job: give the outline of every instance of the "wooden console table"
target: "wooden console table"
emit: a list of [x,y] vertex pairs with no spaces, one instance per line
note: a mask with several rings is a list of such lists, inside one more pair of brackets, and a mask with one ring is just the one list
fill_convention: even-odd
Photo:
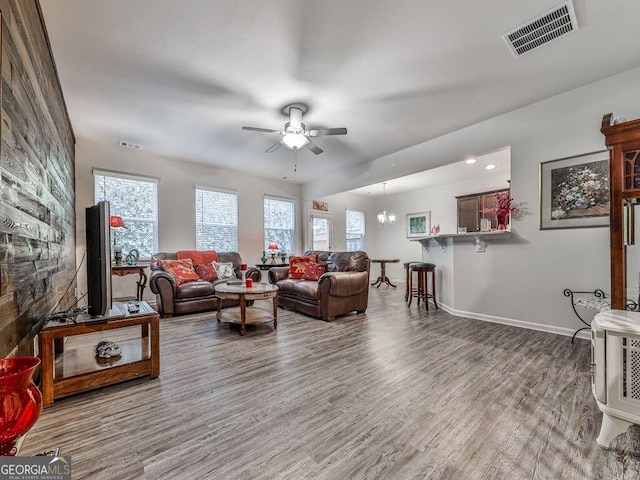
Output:
[[142,301],[143,297],[143,293],[148,279],[145,270],[147,266],[145,265],[135,264],[137,265],[112,265],[111,269],[112,275],[120,276],[124,276],[137,273],[139,275],[139,279],[137,282],[136,300]]
[[[43,405],[47,407],[52,405],[55,399],[148,375],[152,378],[158,377],[160,369],[159,346],[159,315],[145,302],[139,302],[140,311],[136,313],[128,313],[127,304],[114,303],[114,308],[106,315],[98,319],[92,319],[86,314],[80,315],[74,320],[47,322],[39,335],[39,345],[42,362],[41,372],[42,382]],[[95,356],[95,347],[99,340],[89,346],[81,346],[64,353],[64,338],[124,328],[141,325],[141,336],[134,338],[116,341],[123,350],[120,356],[104,359]]]
[[264,271],[274,267],[288,267],[290,263],[266,263],[264,264],[256,264],[257,268]]

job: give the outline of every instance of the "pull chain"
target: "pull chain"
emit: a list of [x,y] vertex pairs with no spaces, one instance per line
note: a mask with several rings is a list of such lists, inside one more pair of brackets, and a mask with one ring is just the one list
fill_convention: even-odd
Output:
[[295,148],[293,149],[294,159],[294,172],[297,172],[297,148]]

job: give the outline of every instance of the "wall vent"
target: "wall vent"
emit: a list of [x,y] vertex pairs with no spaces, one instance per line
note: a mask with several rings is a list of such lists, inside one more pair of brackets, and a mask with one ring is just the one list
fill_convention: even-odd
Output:
[[578,29],[578,25],[572,1],[568,1],[533,19],[527,23],[503,35],[503,38],[514,57],[518,57],[571,32]]
[[137,144],[131,143],[133,142],[120,141],[119,145],[122,147],[137,150],[141,150],[142,148],[142,146]]

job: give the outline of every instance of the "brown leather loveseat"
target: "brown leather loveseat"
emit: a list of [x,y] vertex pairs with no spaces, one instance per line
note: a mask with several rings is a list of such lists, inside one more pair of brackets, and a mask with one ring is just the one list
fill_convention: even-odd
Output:
[[[157,306],[160,314],[163,318],[175,315],[194,313],[217,309],[217,299],[215,295],[215,285],[221,282],[226,282],[230,279],[219,279],[211,281],[200,279],[179,284],[171,274],[164,271],[161,265],[161,260],[178,260],[177,252],[170,253],[160,252],[153,255],[150,264],[151,272],[149,280],[150,289],[156,294]],[[242,262],[239,254],[235,252],[217,252],[218,262],[223,263],[232,262],[236,278],[241,278],[240,267]],[[259,269],[249,267],[246,273],[246,278],[251,278],[256,282],[260,282],[262,275]],[[238,301],[225,299],[222,302],[222,308],[238,305]]]
[[352,312],[365,313],[368,303],[370,260],[364,251],[347,252],[306,251],[303,256],[316,256],[315,262],[325,266],[326,270],[317,281],[293,278],[289,274],[289,267],[274,267],[269,270],[269,281],[279,287],[278,296],[278,302],[279,306],[301,312],[308,315],[321,318],[327,321],[333,321],[336,316],[342,315]]

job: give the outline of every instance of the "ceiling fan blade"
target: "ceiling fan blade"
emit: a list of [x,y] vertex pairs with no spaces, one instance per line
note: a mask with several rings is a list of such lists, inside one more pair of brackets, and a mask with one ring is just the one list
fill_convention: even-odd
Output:
[[323,153],[323,150],[321,149],[316,145],[310,141],[308,141],[305,145],[305,147],[312,151],[313,153],[317,155]]
[[290,119],[290,126],[295,129],[300,129],[302,125],[302,117],[303,113],[302,109],[301,109],[297,107],[290,107],[289,111]]
[[255,131],[259,132],[272,133],[281,134],[282,132],[278,130],[268,129],[261,128],[255,127],[242,126],[242,130]]
[[343,135],[347,134],[347,128],[332,128],[330,129],[316,129],[308,131],[309,136],[314,137],[320,136],[337,135]]
[[282,142],[280,141],[270,147],[264,152],[269,153],[271,153],[277,150],[282,146]]

